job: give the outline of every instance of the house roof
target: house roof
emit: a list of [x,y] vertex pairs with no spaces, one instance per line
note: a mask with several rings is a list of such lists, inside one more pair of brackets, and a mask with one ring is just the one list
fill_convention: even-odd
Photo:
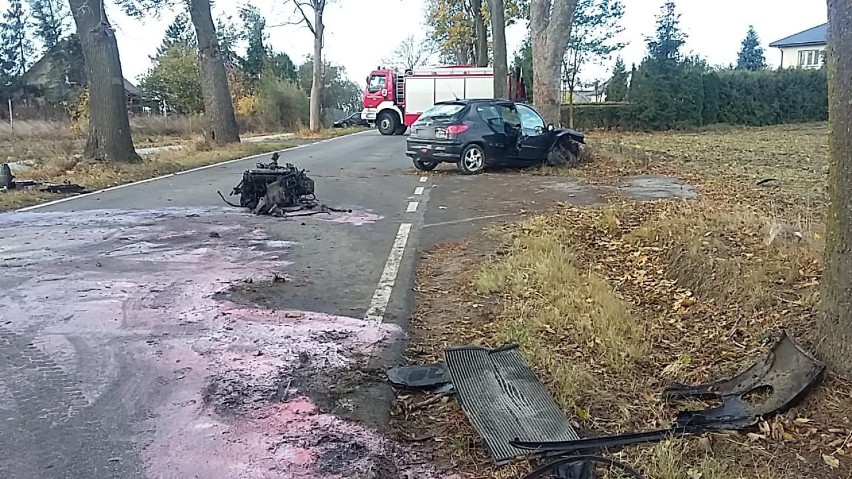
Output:
[[819,45],[823,45],[827,43],[827,35],[828,25],[827,23],[806,30],[774,42],[770,43],[769,47],[775,47],[780,48],[800,46]]
[[124,79],[124,88],[127,93],[133,95],[140,95],[141,91],[137,86],[133,85],[130,81],[125,78]]

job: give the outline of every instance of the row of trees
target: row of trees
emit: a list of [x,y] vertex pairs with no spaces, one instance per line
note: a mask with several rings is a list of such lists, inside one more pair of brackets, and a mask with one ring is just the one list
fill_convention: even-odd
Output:
[[495,97],[506,96],[506,76],[509,70],[505,38],[505,27],[523,19],[529,22],[530,34],[514,58],[513,67],[521,70],[525,79],[533,85],[531,94],[534,104],[548,121],[559,122],[563,83],[573,90],[580,72],[587,63],[604,61],[625,45],[615,40],[621,30],[619,24],[625,10],[620,0],[546,0],[540,1],[511,0],[428,0],[425,21],[429,26],[427,41],[417,45],[410,37],[394,52],[395,63],[411,68],[418,66],[436,54],[443,63],[493,65],[495,77]]
[[[297,67],[286,53],[274,51],[270,46],[266,20],[258,9],[250,5],[241,9],[239,28],[221,18],[217,23],[217,32],[228,78],[231,98],[239,115],[260,117],[265,128],[292,126],[298,122],[309,122],[309,95],[313,81],[313,57]],[[196,114],[204,111],[199,70],[195,51],[197,42],[187,15],[179,14],[168,28],[164,39],[152,61],[152,67],[142,79],[141,85],[146,98],[157,100],[157,111],[165,113]],[[320,102],[322,111],[335,109],[348,111],[360,107],[360,88],[346,78],[343,67],[324,62]],[[234,49],[239,42],[244,48],[244,54],[240,55]]]
[[784,70],[774,71],[767,69],[763,50],[754,28],[750,28],[739,52],[737,64],[726,68],[712,68],[698,56],[683,54],[686,36],[680,27],[680,17],[673,2],[667,2],[658,16],[655,35],[648,40],[645,60],[629,74],[620,58],[617,62],[607,89],[607,100],[611,102],[629,102],[623,105],[587,105],[582,109],[580,121],[584,127],[613,127],[648,130],[690,127],[721,123],[754,125],[823,120],[827,118],[827,89],[825,71]]
[[[265,22],[257,10],[249,6],[242,13],[241,20],[248,28],[238,35],[235,28],[213,18],[210,0],[114,0],[115,4],[132,16],[158,15],[165,10],[183,9],[179,21],[170,28],[167,40],[157,53],[155,60],[165,71],[174,70],[180,83],[164,88],[171,79],[149,75],[149,87],[162,91],[167,108],[196,111],[201,107],[208,125],[207,136],[218,145],[240,141],[229,77],[229,66],[237,66],[246,73],[247,81],[256,87],[267,72],[279,80],[298,81],[297,69],[285,55],[269,51],[264,42]],[[36,52],[45,52],[59,43],[65,35],[76,30],[85,65],[84,76],[88,91],[88,137],[84,153],[87,158],[104,161],[127,162],[139,161],[131,137],[122,70],[114,29],[109,21],[104,0],[19,0],[12,0],[0,23],[0,85],[6,98],[19,88],[22,75],[32,64]],[[288,0],[299,23],[304,24],[314,37],[314,60],[307,65],[311,70],[309,123],[313,130],[319,130],[324,83],[322,54],[323,20],[326,0]],[[234,54],[234,42],[248,40],[248,50],[242,58]],[[332,74],[339,74],[339,69],[329,68]],[[75,29],[68,28],[72,20]],[[188,61],[194,54],[196,61]],[[197,101],[199,91],[202,102]]]

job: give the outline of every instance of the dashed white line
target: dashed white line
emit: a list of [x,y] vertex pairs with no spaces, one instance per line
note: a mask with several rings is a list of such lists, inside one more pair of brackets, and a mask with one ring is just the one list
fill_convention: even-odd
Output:
[[417,187],[415,190],[414,195],[422,195],[424,192],[425,188],[423,187]]
[[409,202],[406,211],[408,213],[416,212],[420,202],[414,201],[413,202]]
[[428,181],[428,177],[424,176],[420,177],[420,182],[423,183],[424,183]]
[[412,224],[403,222],[400,226],[377,287],[372,298],[367,312],[365,316],[365,321],[382,322],[392,293],[411,230]]

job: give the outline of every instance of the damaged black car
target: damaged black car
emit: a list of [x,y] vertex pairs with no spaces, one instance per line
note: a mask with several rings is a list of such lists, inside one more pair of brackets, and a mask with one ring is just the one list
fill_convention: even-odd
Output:
[[464,174],[480,174],[487,166],[526,167],[545,163],[552,166],[574,166],[579,163],[585,134],[571,129],[555,127],[547,123],[537,111],[528,105],[504,100],[485,99],[481,100],[458,100],[438,103],[422,114],[412,126],[407,142],[406,155],[412,159],[416,168],[422,171],[431,171],[441,163],[455,163]]

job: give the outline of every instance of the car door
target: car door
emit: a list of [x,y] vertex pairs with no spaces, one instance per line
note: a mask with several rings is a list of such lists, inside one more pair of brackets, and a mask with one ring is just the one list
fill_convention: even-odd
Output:
[[518,143],[518,155],[520,159],[531,162],[536,162],[544,159],[551,144],[552,136],[548,130],[545,120],[534,110],[526,105],[515,104],[519,116],[521,125]]
[[504,158],[512,156],[515,148],[516,140],[510,139],[506,132],[504,115],[500,106],[494,103],[480,103],[475,105],[476,114],[485,125],[483,138],[486,148],[486,154],[491,158]]

